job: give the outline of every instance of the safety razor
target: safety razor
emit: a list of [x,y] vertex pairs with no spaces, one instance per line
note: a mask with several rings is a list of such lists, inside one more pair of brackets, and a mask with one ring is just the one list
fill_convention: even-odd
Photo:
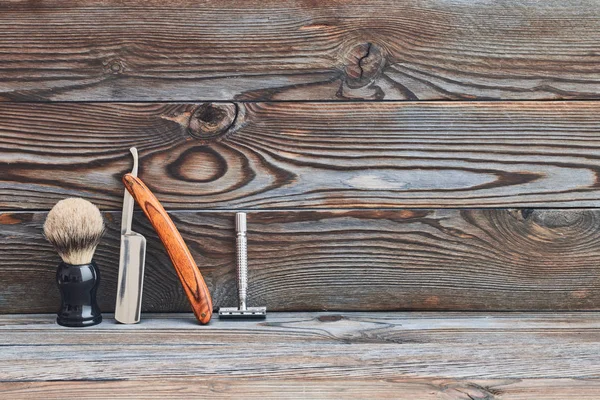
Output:
[[219,319],[226,319],[266,318],[266,307],[247,307],[248,270],[247,253],[247,242],[246,213],[236,213],[236,238],[237,260],[237,283],[239,308],[227,308],[221,307],[219,310]]

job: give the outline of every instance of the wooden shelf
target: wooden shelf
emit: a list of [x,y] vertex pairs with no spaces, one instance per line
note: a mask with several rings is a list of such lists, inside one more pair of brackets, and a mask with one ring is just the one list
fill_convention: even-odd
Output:
[[98,327],[79,329],[64,328],[55,324],[53,315],[0,315],[0,398],[32,398],[43,394],[44,399],[63,398],[70,394],[80,399],[98,398],[99,390],[113,398],[127,397],[160,398],[176,393],[179,398],[203,396],[253,398],[278,397],[441,399],[563,399],[577,394],[578,398],[597,398],[600,388],[600,312],[556,313],[407,313],[322,312],[318,313],[272,313],[263,321],[213,321],[207,326],[197,325],[192,314],[145,314],[139,325],[118,325],[108,316]]

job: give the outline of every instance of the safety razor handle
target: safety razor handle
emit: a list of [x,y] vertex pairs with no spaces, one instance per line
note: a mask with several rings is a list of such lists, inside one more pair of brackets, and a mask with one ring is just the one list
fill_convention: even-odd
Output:
[[237,256],[238,289],[239,306],[239,310],[244,311],[247,309],[246,302],[248,281],[247,272],[248,268],[247,261],[247,246],[246,223],[246,214],[241,212],[236,214],[236,234]]
[[213,309],[211,296],[204,280],[188,248],[175,225],[158,200],[140,179],[130,174],[125,174],[122,179],[126,188],[141,208],[153,226],[164,246],[171,260],[197,319],[202,324],[206,324],[210,321]]

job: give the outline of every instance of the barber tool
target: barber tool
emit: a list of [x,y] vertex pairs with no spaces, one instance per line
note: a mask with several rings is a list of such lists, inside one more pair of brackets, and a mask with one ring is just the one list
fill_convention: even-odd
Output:
[[44,225],[44,235],[53,246],[63,260],[58,266],[56,276],[57,283],[61,296],[61,304],[56,321],[60,325],[70,327],[79,327],[92,326],[100,323],[102,319],[101,313],[96,300],[96,294],[100,279],[99,271],[92,258],[104,232],[104,221],[98,208],[88,201],[80,198],[68,198],[58,202],[49,212]]
[[237,281],[239,308],[225,308],[221,307],[219,310],[219,319],[239,319],[254,318],[261,319],[266,317],[266,307],[246,307],[248,281],[247,274],[247,256],[246,213],[236,213],[236,238],[237,260],[237,271],[238,283]]
[[122,179],[125,186],[141,208],[153,226],[164,246],[173,264],[196,317],[201,324],[206,324],[210,321],[213,309],[210,294],[204,280],[187,246],[173,222],[158,200],[140,179],[131,174],[125,174]]
[[[123,207],[121,225],[121,232],[120,255],[117,294],[115,309],[115,318],[118,322],[128,324],[138,323],[140,320],[143,285],[146,248],[146,238],[137,232],[132,231],[132,224],[134,205],[134,200],[129,192],[125,190],[123,203]],[[136,177],[138,172],[138,155],[136,147],[132,147],[130,151],[133,156],[133,166],[131,175]]]

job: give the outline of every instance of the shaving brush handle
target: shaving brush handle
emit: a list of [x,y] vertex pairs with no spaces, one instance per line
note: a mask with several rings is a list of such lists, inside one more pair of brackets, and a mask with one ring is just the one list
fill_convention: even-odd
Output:
[[92,326],[98,324],[102,321],[101,313],[96,300],[97,289],[100,281],[100,276],[99,271],[94,261],[90,263],[81,265],[73,265],[62,262],[58,267],[56,275],[57,282],[61,295],[61,306],[58,312],[57,323],[60,325],[70,327],[79,327]]

